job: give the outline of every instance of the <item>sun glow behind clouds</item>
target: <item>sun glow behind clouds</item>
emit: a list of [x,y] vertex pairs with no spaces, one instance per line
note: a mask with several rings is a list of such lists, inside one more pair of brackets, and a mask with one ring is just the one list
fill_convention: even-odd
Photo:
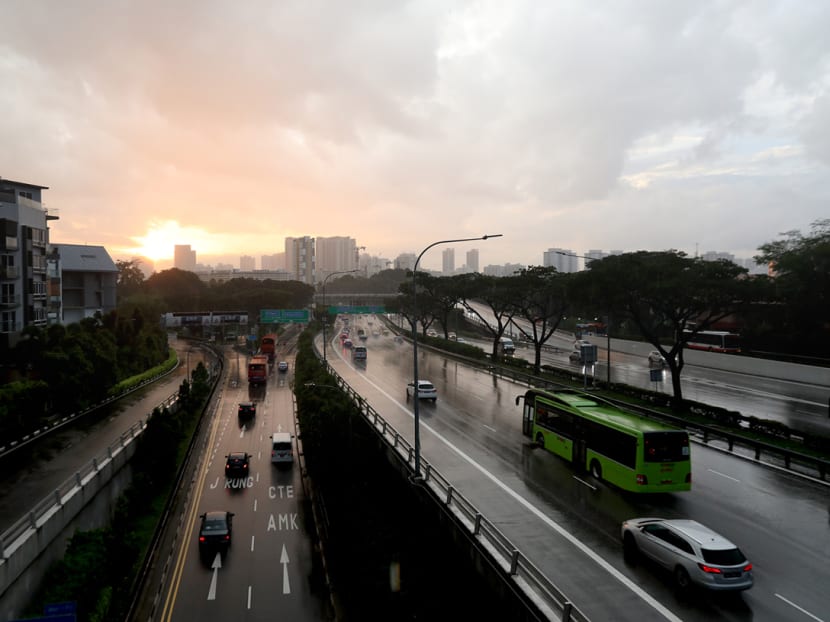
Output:
[[213,246],[210,234],[202,229],[189,227],[181,227],[177,221],[153,221],[148,224],[147,233],[143,236],[136,236],[131,239],[138,245],[132,248],[125,249],[128,253],[143,256],[155,261],[173,258],[175,245],[189,245],[194,249],[207,249]]

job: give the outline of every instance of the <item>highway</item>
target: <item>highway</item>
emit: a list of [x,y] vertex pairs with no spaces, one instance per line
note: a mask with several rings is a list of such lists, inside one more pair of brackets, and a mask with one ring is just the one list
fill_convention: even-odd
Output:
[[[419,376],[436,384],[440,398],[435,405],[423,401],[420,409],[422,454],[515,543],[591,620],[722,620],[765,621],[796,620],[830,622],[830,593],[824,588],[830,581],[830,526],[828,522],[830,495],[827,485],[772,468],[763,467],[703,445],[693,446],[693,491],[649,497],[625,494],[572,469],[569,465],[533,446],[521,433],[521,412],[514,399],[527,388],[482,371],[473,370],[424,347],[419,348]],[[738,595],[677,594],[669,577],[644,563],[632,566],[623,561],[619,538],[620,522],[635,516],[693,517],[737,543],[755,566],[755,587]],[[412,378],[412,351],[410,343],[396,343],[391,336],[370,336],[366,365],[355,366],[336,338],[329,343],[329,363],[388,421],[411,442],[413,423],[411,404],[406,401],[404,387]]]

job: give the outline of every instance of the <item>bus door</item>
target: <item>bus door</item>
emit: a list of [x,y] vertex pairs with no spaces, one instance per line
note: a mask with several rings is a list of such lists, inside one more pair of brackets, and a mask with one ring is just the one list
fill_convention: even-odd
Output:
[[524,435],[530,437],[532,436],[532,430],[535,417],[535,405],[531,400],[526,400],[524,404],[522,430]]
[[587,468],[586,462],[587,458],[587,445],[586,430],[583,422],[578,417],[574,417],[574,433],[572,455],[572,462],[583,470]]

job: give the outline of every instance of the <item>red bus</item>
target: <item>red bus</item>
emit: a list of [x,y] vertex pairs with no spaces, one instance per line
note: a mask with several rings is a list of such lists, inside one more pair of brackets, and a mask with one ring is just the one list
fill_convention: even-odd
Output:
[[712,352],[735,353],[741,353],[740,334],[724,331],[692,331],[687,329],[683,331],[684,340],[686,347],[690,349],[703,350]]
[[267,380],[268,372],[268,356],[259,354],[253,356],[248,363],[248,381],[250,385],[265,384]]

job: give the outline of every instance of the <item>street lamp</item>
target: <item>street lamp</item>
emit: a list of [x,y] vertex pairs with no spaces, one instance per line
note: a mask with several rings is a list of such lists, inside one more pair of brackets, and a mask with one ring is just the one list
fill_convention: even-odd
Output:
[[333,276],[338,275],[357,272],[360,270],[354,269],[352,270],[333,272],[329,274],[324,278],[322,286],[323,317],[323,360],[325,364],[327,362],[326,353],[326,327],[327,319],[326,296],[326,281]]
[[416,281],[417,267],[423,255],[432,247],[443,244],[482,240],[498,237],[502,237],[502,234],[486,234],[480,237],[437,241],[424,248],[418,256],[414,265],[412,273],[412,335],[414,359],[413,368],[414,381],[413,385],[414,409],[414,440],[415,462],[415,478],[420,478],[420,445],[419,422],[419,388],[418,365],[417,326]]
[[[611,381],[611,376],[610,371],[611,367],[610,358],[611,347],[610,336],[610,310],[606,315],[606,327],[605,325],[607,343],[606,348],[606,360],[607,384],[610,385]],[[578,255],[561,251],[556,251],[557,254],[579,258],[586,260],[586,269],[588,265],[587,262],[593,261],[596,258],[592,257]]]

